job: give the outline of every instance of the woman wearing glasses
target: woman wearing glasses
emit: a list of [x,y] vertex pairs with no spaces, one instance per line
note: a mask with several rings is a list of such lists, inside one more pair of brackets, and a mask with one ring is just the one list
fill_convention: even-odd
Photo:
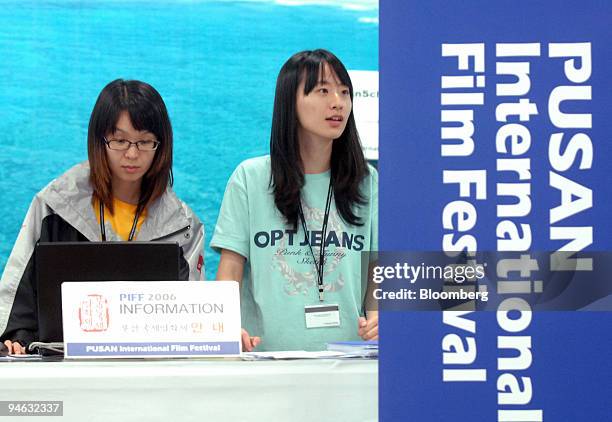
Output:
[[277,80],[269,155],[245,161],[236,169],[228,182],[211,246],[222,252],[216,279],[242,281],[243,348],[250,350],[261,342],[260,348],[266,350],[323,350],[329,341],[378,339],[378,314],[373,308],[365,309],[364,302],[367,286],[362,277],[362,253],[377,250],[377,171],[366,163],[360,144],[352,110],[353,88],[347,71],[337,57],[324,49],[297,53],[282,66]]
[[162,240],[179,242],[182,254],[181,279],[201,279],[203,271],[203,225],[187,205],[178,198],[172,190],[172,126],[164,103],[158,92],[151,86],[143,82],[118,79],[108,84],[99,95],[91,115],[88,130],[88,162],[76,165],[39,192],[33,200],[6,266],[0,284],[0,338],[12,353],[24,353],[26,345],[35,340],[37,327],[33,272],[33,253],[36,242]]

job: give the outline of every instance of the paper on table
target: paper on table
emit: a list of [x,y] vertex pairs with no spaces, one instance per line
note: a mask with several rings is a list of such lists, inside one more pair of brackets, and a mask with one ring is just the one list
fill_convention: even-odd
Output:
[[378,358],[378,341],[347,341],[345,342],[333,342],[327,344],[327,350],[337,352],[341,352],[348,355],[344,357],[350,357]]
[[247,360],[277,360],[300,359],[336,358],[343,357],[346,353],[331,351],[277,351],[275,352],[246,352],[241,355],[242,359]]
[[11,354],[10,355],[4,356],[0,356],[0,362],[5,361],[34,361],[41,360],[42,358],[40,354],[23,354],[19,355]]

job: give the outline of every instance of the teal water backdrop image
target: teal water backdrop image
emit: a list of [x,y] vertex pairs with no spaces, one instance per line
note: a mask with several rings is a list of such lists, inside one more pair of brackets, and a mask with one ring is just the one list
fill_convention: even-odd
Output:
[[378,2],[369,0],[341,1],[106,1],[4,1],[0,16],[0,272],[3,270],[32,197],[51,180],[87,157],[86,140],[89,116],[100,90],[110,81],[119,78],[144,80],[154,86],[164,98],[173,124],[175,140],[174,159],[175,191],[203,220],[206,230],[206,276],[214,279],[219,256],[208,248],[227,181],[232,171],[243,159],[268,153],[270,124],[276,76],[284,61],[296,51],[324,47],[337,54],[350,70],[378,70]]

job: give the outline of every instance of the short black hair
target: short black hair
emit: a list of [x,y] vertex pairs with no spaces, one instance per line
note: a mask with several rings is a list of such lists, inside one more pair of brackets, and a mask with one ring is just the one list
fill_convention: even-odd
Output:
[[101,202],[113,213],[112,196],[112,177],[107,158],[104,136],[115,132],[117,122],[122,112],[128,112],[132,125],[136,130],[152,132],[160,143],[157,149],[151,166],[143,178],[138,206],[139,210],[143,209],[150,203],[159,198],[172,183],[172,168],[173,132],[169,116],[161,95],[150,85],[142,81],[117,79],[106,85],[100,93],[95,104],[90,118],[88,130],[88,155],[90,166],[90,182],[93,188],[93,197]]

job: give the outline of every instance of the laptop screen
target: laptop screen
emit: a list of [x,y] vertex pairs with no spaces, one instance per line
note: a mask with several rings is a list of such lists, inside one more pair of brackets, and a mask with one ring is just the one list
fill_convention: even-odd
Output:
[[37,245],[35,253],[37,301],[38,305],[38,314],[39,342],[63,342],[62,323],[61,282],[78,281],[166,281],[179,280],[181,253],[177,243],[167,242],[68,242],[48,243],[42,242]]

